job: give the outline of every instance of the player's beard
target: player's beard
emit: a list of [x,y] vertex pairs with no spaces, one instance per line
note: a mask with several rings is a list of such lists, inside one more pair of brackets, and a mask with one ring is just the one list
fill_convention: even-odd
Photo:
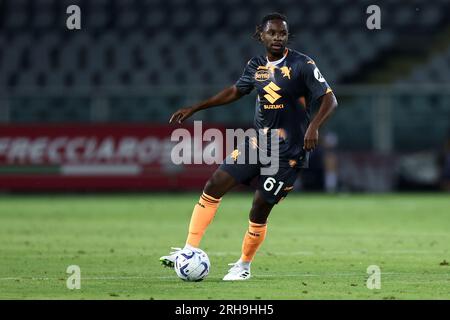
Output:
[[285,45],[281,45],[279,49],[277,47],[276,49],[272,47],[272,44],[266,48],[269,53],[274,57],[278,58],[282,58],[285,51],[286,47]]

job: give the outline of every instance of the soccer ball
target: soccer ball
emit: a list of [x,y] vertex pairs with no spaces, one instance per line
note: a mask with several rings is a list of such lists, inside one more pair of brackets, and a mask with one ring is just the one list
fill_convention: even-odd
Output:
[[175,259],[174,268],[179,278],[185,281],[201,281],[206,278],[209,272],[210,268],[210,263],[209,259],[207,255],[203,250],[197,248],[192,250],[190,249],[184,249],[180,251],[177,255]]

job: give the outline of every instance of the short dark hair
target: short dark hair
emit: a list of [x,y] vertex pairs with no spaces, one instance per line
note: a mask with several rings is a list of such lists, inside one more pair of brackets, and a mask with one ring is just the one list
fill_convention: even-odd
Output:
[[284,15],[280,13],[276,12],[265,15],[262,19],[261,23],[256,26],[255,32],[253,36],[256,40],[261,41],[260,34],[264,29],[265,28],[267,23],[272,20],[280,20],[284,21],[288,25],[287,17]]

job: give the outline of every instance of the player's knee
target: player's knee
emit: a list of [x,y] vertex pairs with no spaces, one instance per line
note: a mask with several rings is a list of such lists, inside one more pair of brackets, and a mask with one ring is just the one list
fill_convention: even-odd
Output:
[[259,213],[251,213],[249,219],[250,222],[258,224],[266,224],[268,216],[266,215],[262,215]]
[[270,213],[270,210],[266,210],[268,209],[266,208],[257,207],[253,206],[250,212],[249,219],[251,222],[259,224],[266,224],[267,222],[268,217]]
[[227,177],[221,172],[216,171],[207,182],[205,185],[204,190],[205,193],[215,198],[220,198],[226,193],[229,182],[227,181]]
[[265,201],[262,197],[258,196],[254,198],[252,206],[250,213],[249,220],[254,223],[263,224],[265,224],[273,206],[273,205]]
[[204,187],[204,192],[209,195],[215,197],[216,197],[215,192],[216,194],[217,185],[214,179],[211,177],[206,183]]

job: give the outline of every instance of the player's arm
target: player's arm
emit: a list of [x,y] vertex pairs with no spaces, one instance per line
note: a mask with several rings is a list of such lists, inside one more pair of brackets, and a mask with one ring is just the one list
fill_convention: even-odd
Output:
[[181,123],[195,113],[195,112],[213,107],[222,105],[230,103],[239,99],[244,95],[234,84],[233,86],[226,88],[215,95],[204,101],[192,106],[180,109],[173,114],[170,119],[168,123]]
[[320,72],[318,68],[312,60],[308,60],[301,69],[302,76],[307,88],[310,92],[311,101],[320,101],[320,106],[318,111],[310,123],[305,133],[304,140],[304,144],[303,148],[308,151],[314,149],[318,144],[319,133],[318,131],[321,126],[337,106],[337,100],[330,87]]
[[311,150],[315,148],[318,144],[319,133],[318,131],[322,125],[329,117],[338,104],[335,96],[332,91],[331,91],[321,97],[321,104],[319,110],[313,118],[308,127],[304,137],[304,149]]

